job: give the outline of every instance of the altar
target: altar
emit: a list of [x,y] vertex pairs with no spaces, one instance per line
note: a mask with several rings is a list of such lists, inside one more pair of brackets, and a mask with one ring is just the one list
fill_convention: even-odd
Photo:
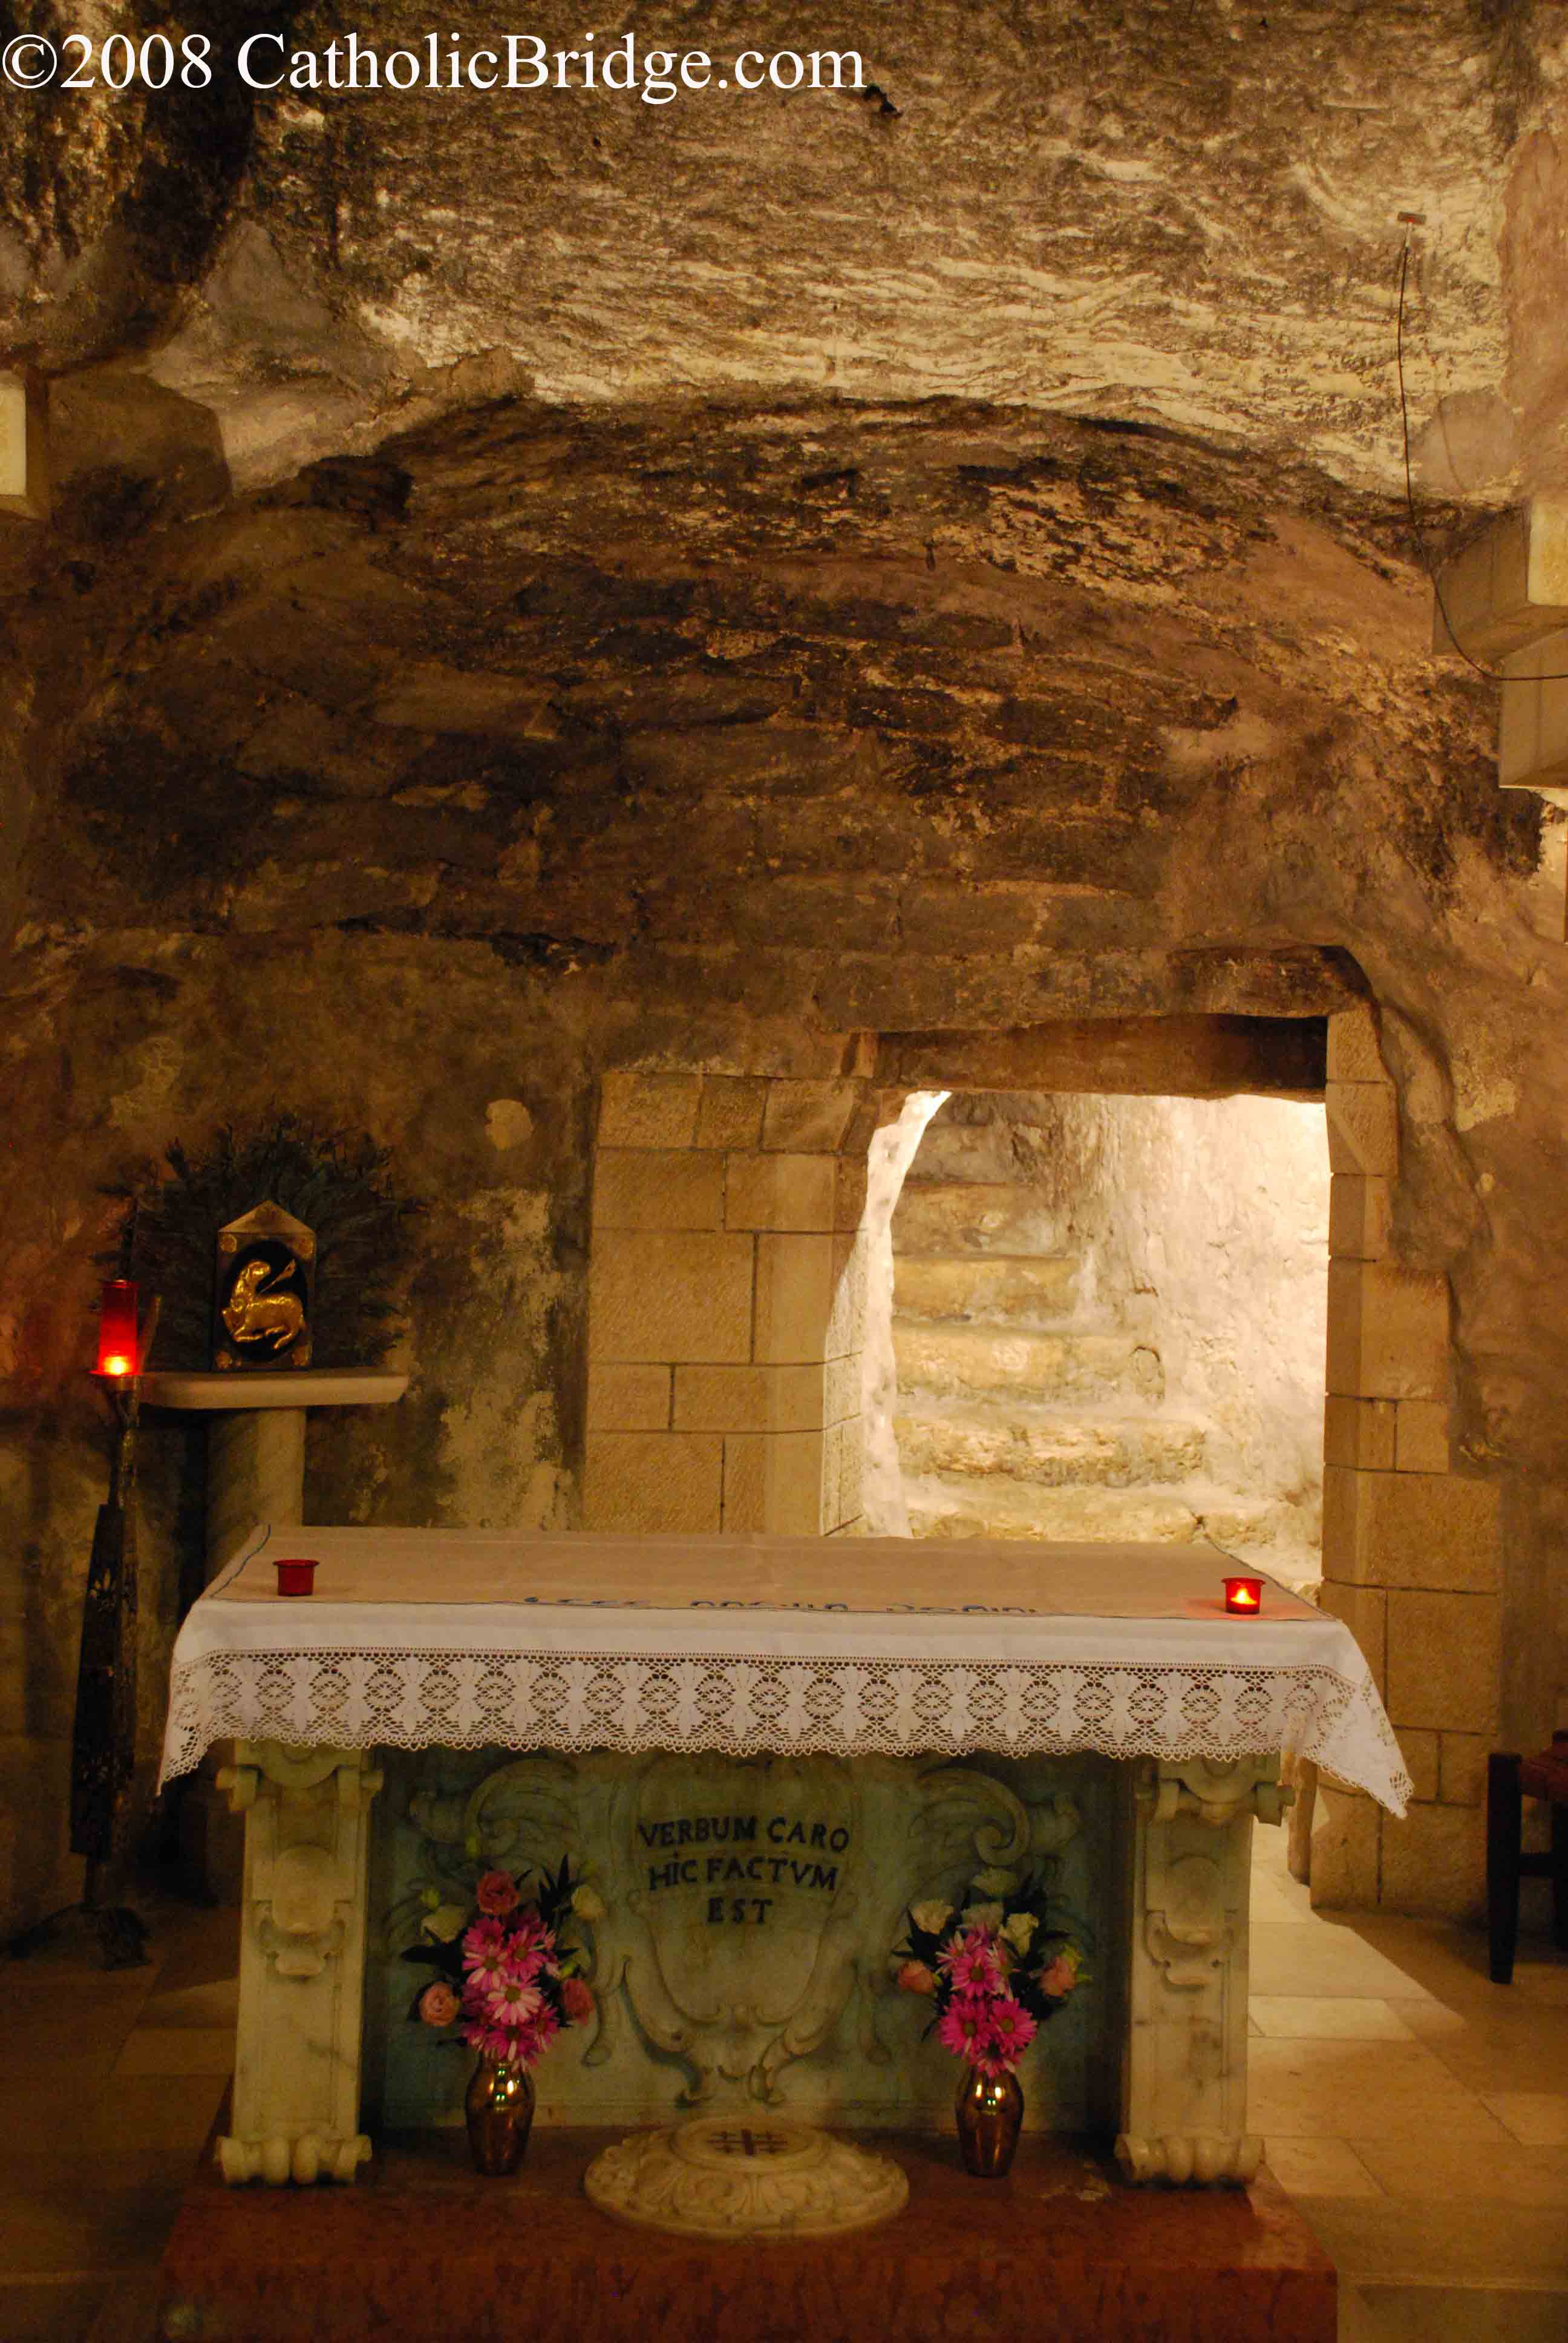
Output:
[[[539,1537],[403,1530],[292,1529],[252,1534],[186,1619],[175,1652],[163,1777],[190,1770],[215,1740],[237,1744],[225,1785],[246,1820],[240,2011],[232,2119],[219,2153],[227,2180],[350,2180],[379,2132],[450,2120],[457,2064],[407,2017],[410,1972],[397,1966],[432,1896],[467,1864],[572,1862],[596,1889],[589,1971],[598,2021],[539,2069],[539,2123],[608,2127],[769,2106],[848,2129],[920,2131],[950,2123],[951,2068],[891,1987],[888,1959],[910,1902],[1051,1865],[1093,1937],[1095,1985],[1025,2070],[1036,2127],[1111,2137],[1127,2180],[1250,2181],[1263,2147],[1246,2128],[1247,1910],[1251,1824],[1281,1819],[1280,1753],[1297,1753],[1402,1813],[1410,1785],[1362,1654],[1342,1624],[1267,1581],[1257,1616],[1226,1615],[1217,1548],[782,1538]],[[279,1595],[275,1561],[305,1554],[317,1564],[309,1600]]]

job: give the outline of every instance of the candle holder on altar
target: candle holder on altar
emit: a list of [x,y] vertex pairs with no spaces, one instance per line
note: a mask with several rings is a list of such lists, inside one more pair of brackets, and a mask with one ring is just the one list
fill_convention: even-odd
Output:
[[136,1284],[122,1277],[103,1285],[95,1375],[117,1420],[107,1497],[97,1512],[85,1594],[73,1740],[70,1793],[70,1851],[85,1858],[80,1903],[60,1908],[12,1939],[6,1948],[13,1957],[25,1956],[52,1936],[59,1922],[79,1913],[97,1932],[106,1968],[144,1965],[146,1926],[127,1906],[106,1906],[99,1903],[100,1875],[121,1846],[134,1783],[136,1705],[137,1570],[133,1513],[141,1375],[159,1314],[156,1298],[141,1321]]
[[1261,1611],[1263,1582],[1260,1577],[1239,1575],[1225,1577],[1222,1582],[1224,1592],[1224,1608],[1228,1614],[1238,1616],[1257,1616]]

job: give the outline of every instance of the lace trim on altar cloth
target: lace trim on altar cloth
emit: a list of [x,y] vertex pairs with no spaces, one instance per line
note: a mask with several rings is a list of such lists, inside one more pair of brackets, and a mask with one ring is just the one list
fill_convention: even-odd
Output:
[[637,1751],[691,1749],[726,1754],[1056,1755],[1086,1750],[1114,1757],[1217,1760],[1282,1750],[1309,1758],[1400,1814],[1413,1789],[1391,1727],[1371,1687],[1322,1664],[1279,1665],[1002,1662],[660,1654],[658,1658],[594,1654],[370,1650],[204,1654],[175,1666],[161,1782],[194,1769],[212,1742],[230,1738],[310,1745]]

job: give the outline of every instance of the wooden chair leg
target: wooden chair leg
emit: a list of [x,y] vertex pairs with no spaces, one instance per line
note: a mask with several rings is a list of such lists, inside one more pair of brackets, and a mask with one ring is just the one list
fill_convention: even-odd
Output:
[[1568,1805],[1554,1803],[1551,1810],[1552,1855],[1551,1872],[1553,1890],[1553,1939],[1558,1948],[1568,1951]]
[[1491,1754],[1488,1763],[1486,1848],[1490,1978],[1504,1986],[1512,1982],[1518,1931],[1522,1824],[1521,1758],[1517,1753]]

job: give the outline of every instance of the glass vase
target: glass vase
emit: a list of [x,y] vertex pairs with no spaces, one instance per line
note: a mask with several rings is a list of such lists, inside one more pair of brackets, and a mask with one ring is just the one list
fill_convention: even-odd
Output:
[[466,2092],[465,2109],[467,2132],[474,2165],[481,2175],[503,2177],[514,2172],[523,2158],[534,2111],[535,2097],[530,2073],[521,2066],[480,2056]]
[[964,2168],[973,2177],[1003,2177],[1011,2167],[1021,2125],[1025,2099],[1015,2072],[987,2076],[973,2066],[967,2066],[954,2101],[958,2135]]

